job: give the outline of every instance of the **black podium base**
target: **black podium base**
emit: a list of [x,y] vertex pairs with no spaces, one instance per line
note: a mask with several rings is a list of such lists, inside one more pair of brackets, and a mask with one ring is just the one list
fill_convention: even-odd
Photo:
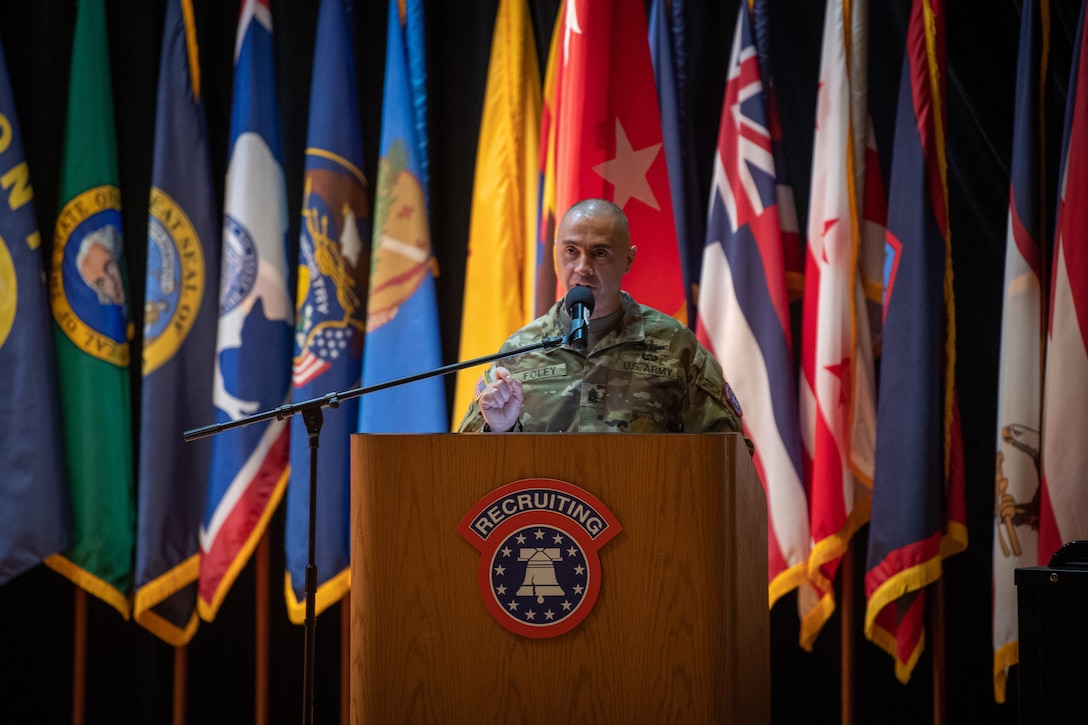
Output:
[[1085,698],[1088,693],[1088,568],[1057,568],[1050,566],[1015,569],[1015,583],[1017,587],[1019,638],[1019,720],[1021,725],[1088,722]]

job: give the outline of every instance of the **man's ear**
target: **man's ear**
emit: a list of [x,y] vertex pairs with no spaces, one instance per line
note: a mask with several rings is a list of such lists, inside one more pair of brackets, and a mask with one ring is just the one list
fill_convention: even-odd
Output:
[[625,274],[630,271],[637,253],[637,246],[634,245],[628,248],[627,255],[627,260],[626,265],[624,271]]

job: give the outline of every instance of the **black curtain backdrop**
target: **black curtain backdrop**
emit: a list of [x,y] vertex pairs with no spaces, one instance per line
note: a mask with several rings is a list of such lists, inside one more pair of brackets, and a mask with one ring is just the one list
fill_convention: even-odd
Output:
[[[1020,3],[1013,0],[973,3],[948,0],[948,140],[950,205],[958,330],[957,367],[966,449],[969,549],[945,562],[948,722],[1014,723],[1018,717],[1015,667],[1006,705],[994,704],[991,677],[990,588],[997,366],[1010,147]],[[438,287],[444,362],[456,362],[475,154],[497,0],[427,1],[432,237],[440,269]],[[0,33],[10,71],[47,259],[55,218],[75,6],[74,0],[0,1]],[[0,588],[0,656],[5,674],[0,680],[0,720],[8,722],[69,722],[72,698],[73,585],[52,571],[40,566]],[[131,299],[142,299],[158,63],[165,3],[161,0],[110,0],[107,4],[126,249]],[[173,649],[93,597],[89,601],[87,722],[161,723],[170,721]],[[214,622],[202,624],[189,648],[188,710],[190,723],[253,721],[255,569],[251,563],[238,579]],[[773,61],[801,227],[805,224],[824,2],[781,0],[773,10]],[[840,611],[826,625],[810,654],[799,649],[795,595],[788,595],[771,611],[774,722],[836,723],[840,721]],[[701,200],[706,199],[738,0],[688,2],[685,9]],[[300,209],[310,75],[318,0],[272,0],[289,203]],[[908,686],[895,680],[892,660],[864,638],[862,585],[867,529],[856,536],[855,722],[926,722],[932,720],[932,646],[927,647]],[[194,0],[212,162],[220,205],[226,162],[237,1]],[[303,627],[289,624],[283,602],[283,511],[272,518],[270,711],[273,722],[293,722],[302,716]],[[886,175],[909,0],[871,1],[870,102]],[[387,5],[386,0],[358,0],[354,22],[367,177],[376,179]],[[318,618],[315,704],[318,722],[335,722],[339,715],[340,605]],[[1078,0],[1053,0],[1052,68],[1059,79],[1067,75]],[[560,0],[530,0],[542,66]],[[1059,136],[1065,89],[1060,79],[1052,88],[1054,139]],[[292,216],[291,239],[298,239],[297,213]],[[139,384],[134,385],[134,411],[139,412]],[[480,653],[465,652],[466,665]],[[136,330],[143,329],[136,304]]]

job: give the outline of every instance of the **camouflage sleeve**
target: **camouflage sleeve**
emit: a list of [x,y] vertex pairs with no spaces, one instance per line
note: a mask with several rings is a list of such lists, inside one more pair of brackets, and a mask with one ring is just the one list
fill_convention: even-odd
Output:
[[[740,406],[725,380],[719,362],[700,344],[694,356],[692,367],[692,376],[689,381],[684,414],[684,431],[689,432],[743,432]],[[754,450],[751,441],[745,438],[750,453]]]
[[490,366],[482,373],[475,386],[472,400],[456,431],[457,433],[474,432],[480,432],[484,430],[485,421],[478,405],[477,401],[481,392],[489,380],[489,377],[494,365]]
[[481,432],[485,423],[483,416],[477,404],[474,400],[470,405],[460,423],[456,432],[461,433]]

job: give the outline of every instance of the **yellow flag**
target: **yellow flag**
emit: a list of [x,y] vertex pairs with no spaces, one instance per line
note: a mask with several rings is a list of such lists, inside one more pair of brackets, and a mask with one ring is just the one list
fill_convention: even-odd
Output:
[[[477,152],[460,341],[459,360],[467,360],[496,352],[508,336],[533,318],[533,291],[527,283],[526,269],[536,267],[536,220],[541,89],[540,73],[526,0],[501,0],[496,19]],[[482,366],[459,371],[451,424],[455,428],[472,400],[473,388],[482,371]]]

